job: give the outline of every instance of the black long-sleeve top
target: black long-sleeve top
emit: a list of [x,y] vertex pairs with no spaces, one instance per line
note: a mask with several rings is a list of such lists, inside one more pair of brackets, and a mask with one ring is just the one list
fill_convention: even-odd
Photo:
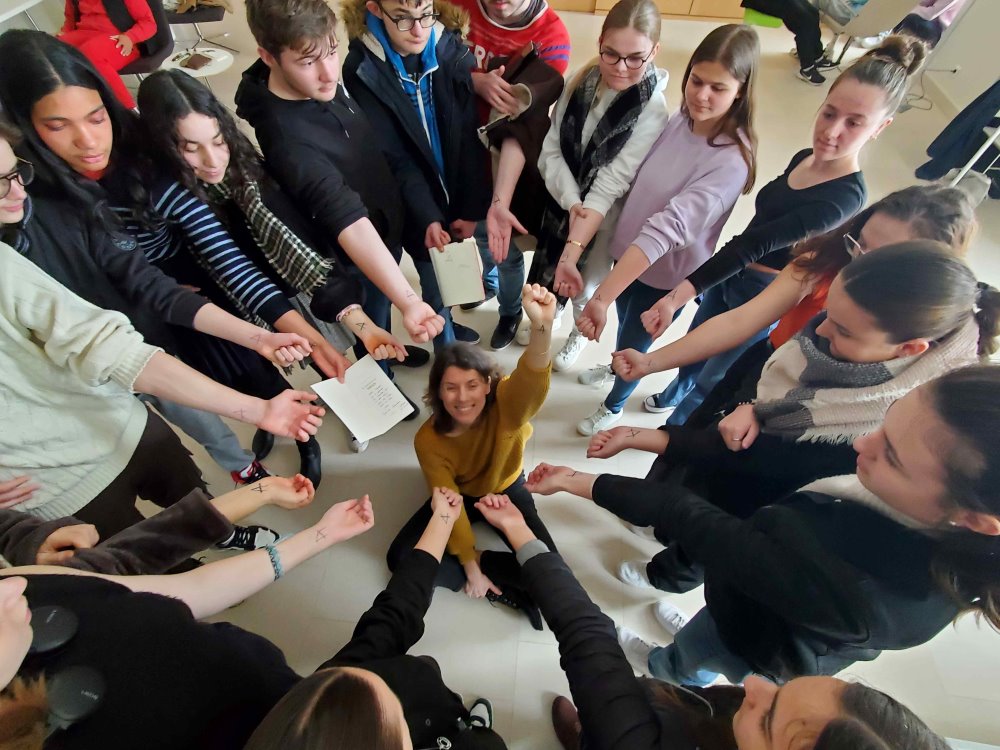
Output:
[[788,185],[788,177],[795,167],[813,152],[810,148],[795,154],[783,174],[760,189],[755,200],[755,215],[742,233],[732,238],[714,255],[688,276],[688,280],[700,293],[740,272],[752,263],[759,263],[775,270],[781,270],[790,260],[792,247],[799,241],[834,228],[861,209],[867,198],[867,189],[861,172],[856,172],[796,191]]

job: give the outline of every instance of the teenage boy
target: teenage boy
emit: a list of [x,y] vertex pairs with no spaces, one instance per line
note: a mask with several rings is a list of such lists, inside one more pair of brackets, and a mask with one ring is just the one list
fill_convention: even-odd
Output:
[[[244,72],[236,94],[237,114],[252,124],[271,173],[325,235],[335,239],[366,292],[364,310],[375,324],[389,330],[391,318],[390,302],[400,309],[406,329],[414,341],[425,342],[442,332],[443,320],[414,291],[400,270],[403,200],[389,164],[380,150],[369,146],[376,140],[370,125],[339,83],[340,66],[335,15],[323,0],[247,0],[248,25],[257,42],[260,59]],[[352,448],[364,450],[365,444],[352,440]],[[385,360],[379,363],[393,377]],[[413,419],[420,412],[414,404]]]
[[340,9],[350,44],[343,71],[344,85],[371,122],[384,152],[395,155],[389,161],[407,168],[396,175],[405,195],[407,212],[402,241],[419,273],[424,299],[445,318],[444,333],[435,339],[435,349],[457,339],[474,343],[480,339],[477,332],[453,322],[449,310],[443,306],[429,253],[452,240],[472,237],[476,223],[485,218],[490,200],[488,153],[477,138],[476,100],[471,83],[472,58],[461,37],[461,29],[469,22],[466,12],[442,0],[435,6],[433,0],[347,0]]
[[[481,101],[480,120],[484,125],[490,109],[501,115],[519,113],[519,104],[511,86],[502,76],[504,69],[493,64],[494,58],[510,58],[516,55],[530,42],[536,45],[540,59],[564,76],[569,63],[570,43],[568,31],[555,11],[543,0],[454,0],[471,15],[467,41],[476,63],[476,70],[472,74],[473,87]],[[531,128],[542,131],[529,136],[527,143],[522,137],[503,140],[494,177],[494,192],[486,222],[478,225],[476,236],[482,253],[485,281],[489,290],[497,294],[500,318],[491,339],[491,347],[496,350],[506,348],[514,338],[522,319],[520,295],[525,279],[523,254],[511,238],[514,231],[527,232],[524,225],[530,223],[519,209],[517,218],[511,208],[515,190],[523,170],[537,174],[537,156],[548,125],[547,117]],[[540,179],[531,181],[534,186],[542,185]]]

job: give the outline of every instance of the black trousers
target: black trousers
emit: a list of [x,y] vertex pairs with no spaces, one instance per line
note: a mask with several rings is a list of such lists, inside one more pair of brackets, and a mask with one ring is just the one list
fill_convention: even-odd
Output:
[[794,36],[801,68],[805,68],[811,65],[822,56],[823,50],[818,10],[807,0],[743,0],[743,7],[779,18]]
[[[391,543],[387,555],[388,568],[394,571],[405,554],[414,547],[427,525],[432,513],[430,498],[406,523]],[[537,513],[532,494],[526,488],[523,474],[511,485],[497,494],[506,494],[520,511],[531,531],[553,551],[557,551],[553,540]],[[484,574],[502,590],[505,585],[521,586],[520,568],[513,553],[489,550],[482,552],[480,566]],[[462,589],[466,581],[465,573],[456,556],[446,554],[439,567],[435,585],[458,591]],[[474,506],[480,497],[463,496],[465,510],[471,523],[485,522],[484,517]]]
[[137,496],[150,501],[161,507],[171,506],[196,489],[206,489],[207,485],[189,453],[169,426],[155,413],[149,412],[145,429],[131,458],[123,471],[99,494],[89,503],[73,515],[81,521],[95,525],[102,541],[145,518],[135,506]]

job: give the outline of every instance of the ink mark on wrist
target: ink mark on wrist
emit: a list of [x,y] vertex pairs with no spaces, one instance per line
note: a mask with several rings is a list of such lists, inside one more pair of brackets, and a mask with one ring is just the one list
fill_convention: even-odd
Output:
[[321,528],[316,531],[315,541],[318,542],[325,540],[327,536],[325,529]]

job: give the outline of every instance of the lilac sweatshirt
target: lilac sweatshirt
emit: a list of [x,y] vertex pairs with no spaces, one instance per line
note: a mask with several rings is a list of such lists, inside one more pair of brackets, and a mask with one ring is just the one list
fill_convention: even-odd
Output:
[[687,117],[678,112],[671,117],[640,167],[622,209],[610,246],[611,256],[619,261],[630,245],[637,245],[646,255],[651,265],[638,279],[656,289],[671,290],[712,255],[722,228],[730,214],[747,178],[748,168],[736,145],[711,147],[706,139],[691,132]]

